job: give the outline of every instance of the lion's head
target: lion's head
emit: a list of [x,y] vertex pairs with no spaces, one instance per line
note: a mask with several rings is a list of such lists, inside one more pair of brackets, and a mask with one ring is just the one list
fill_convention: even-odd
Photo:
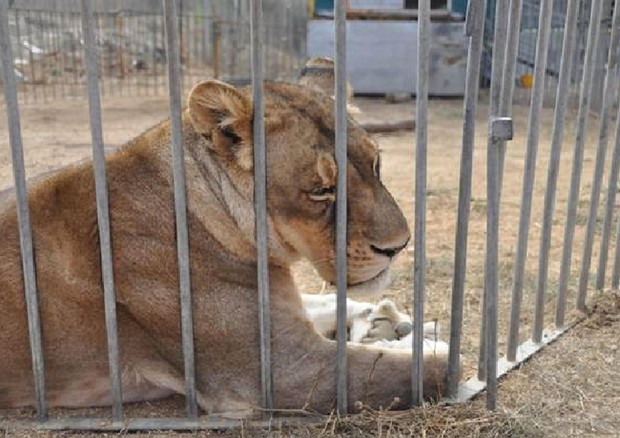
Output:
[[[307,258],[325,280],[332,282],[336,280],[335,257],[335,207],[337,168],[335,160],[334,117],[334,101],[329,96],[301,85],[268,82],[265,86],[265,123],[266,137],[268,208],[272,229],[288,252],[287,264],[299,257]],[[377,143],[350,117],[348,123],[348,245],[347,250],[349,287],[351,291],[381,290],[387,282],[388,269],[395,256],[405,247],[410,237],[407,223],[400,209],[380,179],[380,158]],[[252,145],[252,106],[250,90],[211,80],[196,85],[189,95],[188,112],[194,129],[205,138],[205,142],[226,172],[247,187],[252,185],[253,152]]]

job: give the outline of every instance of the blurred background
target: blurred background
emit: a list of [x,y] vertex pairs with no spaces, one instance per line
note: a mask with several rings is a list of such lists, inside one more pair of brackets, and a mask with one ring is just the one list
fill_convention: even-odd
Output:
[[[22,102],[67,98],[86,99],[79,0],[10,0],[10,18],[13,49]],[[356,95],[413,94],[415,90],[415,71],[417,24],[417,0],[348,0],[348,74]],[[96,12],[97,38],[103,96],[144,95],[159,95],[166,92],[165,51],[162,4],[161,0],[92,0]],[[249,30],[249,0],[181,0],[179,26],[184,87],[206,77],[214,77],[237,83],[248,83],[250,69]],[[264,0],[265,38],[265,77],[274,80],[293,80],[308,56],[334,56],[333,0]],[[464,94],[468,41],[463,32],[468,0],[432,0],[432,31],[430,96],[460,96]],[[524,0],[518,53],[515,100],[528,103],[532,81],[540,0]],[[552,104],[557,86],[566,4],[567,0],[555,0],[547,70],[545,103]],[[606,54],[609,39],[613,0],[606,1],[601,32],[600,60],[594,83],[593,110],[600,108]],[[487,7],[483,58],[480,81],[483,88],[489,85],[493,47],[493,28],[496,0],[490,0]],[[581,4],[578,41],[573,69],[573,95],[577,91],[583,60],[591,0],[583,0]]]

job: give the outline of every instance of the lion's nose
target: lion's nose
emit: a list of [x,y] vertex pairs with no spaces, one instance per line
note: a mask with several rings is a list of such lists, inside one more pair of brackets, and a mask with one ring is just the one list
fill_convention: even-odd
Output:
[[375,253],[383,255],[389,258],[393,258],[408,245],[409,239],[407,239],[403,244],[393,247],[382,247],[371,244],[371,248]]

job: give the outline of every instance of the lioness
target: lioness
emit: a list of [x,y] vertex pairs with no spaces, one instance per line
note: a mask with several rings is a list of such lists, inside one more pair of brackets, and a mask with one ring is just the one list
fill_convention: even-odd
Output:
[[[207,413],[249,417],[260,404],[260,368],[253,196],[252,102],[250,90],[211,80],[194,86],[182,117],[186,169],[198,402]],[[328,96],[297,84],[269,83],[265,87],[272,340],[275,409],[306,407],[326,414],[335,407],[336,344],[319,335],[307,318],[289,268],[293,261],[307,257],[326,281],[335,281],[334,226],[335,178],[333,100]],[[124,401],[152,400],[184,391],[170,143],[170,122],[165,120],[106,157]],[[97,222],[92,162],[70,166],[31,185],[29,191],[45,359],[47,402],[49,406],[81,407],[111,404],[108,371]],[[375,287],[383,283],[392,260],[406,245],[411,235],[403,214],[380,180],[378,150],[374,141],[351,119],[348,123],[348,283],[352,288]],[[14,194],[9,196],[0,205],[0,322],[0,408],[34,405],[34,395]],[[411,355],[407,352],[353,345],[348,347],[349,404],[361,401],[373,407],[388,406],[398,397],[397,407],[407,407],[410,401]],[[429,397],[439,397],[443,386],[446,357],[425,354],[424,393]]]

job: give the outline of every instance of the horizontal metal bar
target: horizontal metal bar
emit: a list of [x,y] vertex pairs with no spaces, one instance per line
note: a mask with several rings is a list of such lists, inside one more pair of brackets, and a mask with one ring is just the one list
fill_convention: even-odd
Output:
[[0,429],[7,431],[38,430],[55,431],[71,430],[76,431],[99,431],[103,432],[124,431],[169,430],[181,431],[229,429],[247,428],[278,429],[283,426],[287,426],[324,422],[326,417],[318,415],[314,415],[306,417],[296,417],[276,418],[269,420],[236,420],[214,417],[199,417],[195,419],[179,418],[135,418],[122,421],[111,421],[107,418],[70,418],[52,419],[42,422],[28,420],[6,421],[0,422]]
[[[517,349],[515,361],[508,361],[505,357],[497,361],[497,379],[499,379],[531,358],[536,353],[546,346],[557,340],[568,331],[584,319],[581,318],[562,328],[543,334],[541,342],[537,343],[529,340],[521,344]],[[472,399],[486,389],[487,385],[484,380],[479,380],[476,376],[466,381],[460,383],[457,396],[453,399],[449,400],[450,403],[463,403]]]

